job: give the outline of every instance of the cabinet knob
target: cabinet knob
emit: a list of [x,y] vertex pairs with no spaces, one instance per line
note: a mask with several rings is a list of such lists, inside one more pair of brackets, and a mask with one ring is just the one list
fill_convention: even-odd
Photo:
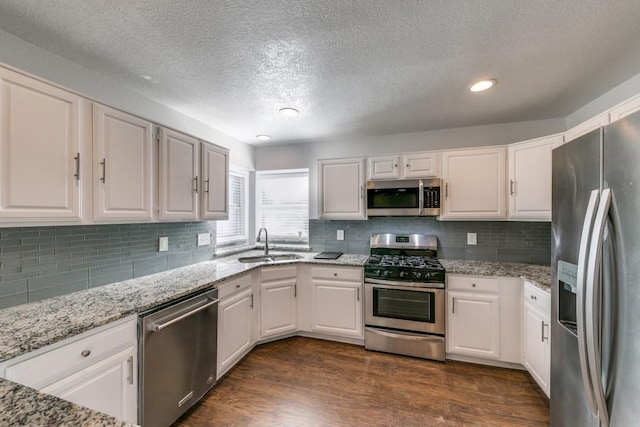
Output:
[[334,273],[334,277],[337,277],[338,275],[338,273]]
[[533,300],[537,300],[537,297],[533,295],[532,295],[529,297]]
[[81,356],[84,357],[88,357],[90,355],[91,351],[89,350],[85,350],[81,352]]
[[472,283],[472,287],[476,287],[476,283]]
[[235,286],[237,290],[238,289],[240,288],[240,284],[236,284]]

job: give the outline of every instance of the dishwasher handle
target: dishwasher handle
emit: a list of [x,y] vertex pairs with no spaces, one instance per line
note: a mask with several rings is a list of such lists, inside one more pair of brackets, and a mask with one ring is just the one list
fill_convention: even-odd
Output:
[[219,298],[216,298],[208,303],[201,306],[195,309],[181,315],[167,322],[159,324],[154,322],[148,325],[148,329],[153,332],[159,332],[163,329],[188,317],[219,303]]

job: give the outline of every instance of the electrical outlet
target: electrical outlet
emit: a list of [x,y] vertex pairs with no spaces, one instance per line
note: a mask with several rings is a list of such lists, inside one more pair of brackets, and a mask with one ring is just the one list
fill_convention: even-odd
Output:
[[477,233],[467,233],[467,244],[470,245],[477,245]]
[[211,234],[209,233],[202,233],[197,235],[197,246],[203,246],[210,245],[211,241]]
[[337,240],[344,240],[344,230],[337,230]]
[[159,237],[159,247],[158,251],[161,252],[169,251],[168,250],[168,237]]

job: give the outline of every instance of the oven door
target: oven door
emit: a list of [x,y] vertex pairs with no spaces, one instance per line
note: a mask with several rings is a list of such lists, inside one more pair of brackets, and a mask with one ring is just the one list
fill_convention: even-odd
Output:
[[413,286],[371,283],[365,282],[365,326],[375,326],[417,332],[445,335],[445,293],[444,289]]

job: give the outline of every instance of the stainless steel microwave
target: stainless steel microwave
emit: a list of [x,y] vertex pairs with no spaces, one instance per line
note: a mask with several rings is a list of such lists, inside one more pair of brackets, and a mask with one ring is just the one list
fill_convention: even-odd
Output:
[[367,216],[436,216],[440,214],[440,191],[441,181],[439,177],[432,179],[398,180],[376,181],[367,181]]

